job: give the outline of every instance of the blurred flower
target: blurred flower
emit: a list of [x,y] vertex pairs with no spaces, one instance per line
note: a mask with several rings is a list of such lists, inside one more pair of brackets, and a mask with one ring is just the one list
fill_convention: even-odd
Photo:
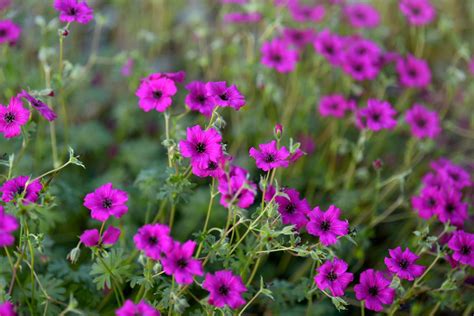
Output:
[[144,252],[146,256],[154,260],[159,260],[163,258],[173,245],[173,241],[170,235],[170,229],[167,225],[161,224],[146,224],[139,229],[133,238],[136,248]]
[[226,305],[233,309],[236,309],[246,303],[241,294],[247,291],[247,289],[240,276],[234,274],[229,270],[220,270],[213,274],[207,273],[202,287],[210,292],[209,300],[209,304],[217,307],[222,308]]
[[16,96],[18,97],[25,98],[30,104],[33,108],[37,110],[45,119],[49,121],[53,121],[57,118],[57,114],[46,104],[38,99],[35,98],[24,90],[23,89],[21,93]]
[[339,35],[330,33],[331,32],[327,30],[323,30],[323,31],[317,34],[313,44],[315,51],[323,56],[333,65],[339,65],[341,61],[341,55],[343,52],[343,43],[342,39]]
[[0,11],[6,9],[7,7],[11,5],[11,0],[0,0]]
[[337,243],[337,236],[344,236],[348,234],[349,224],[347,220],[340,220],[340,209],[331,204],[327,211],[322,212],[319,207],[315,207],[312,211],[308,213],[309,221],[306,226],[308,233],[314,236],[319,236],[320,241],[323,245],[328,246]]
[[381,50],[375,42],[359,37],[347,37],[344,41],[345,50],[341,60],[343,70],[357,80],[374,80],[379,73],[382,65],[381,61],[383,57]]
[[245,98],[240,92],[235,85],[227,86],[226,81],[221,81],[217,82],[210,82],[206,83],[206,88],[209,95],[212,98],[215,105],[223,107],[231,107],[238,110],[245,105]]
[[77,22],[81,24],[86,24],[93,19],[93,9],[89,7],[86,1],[70,0],[54,0],[54,9],[60,12],[59,20],[66,23]]
[[[10,246],[13,245],[15,239],[12,233],[18,229],[19,224],[16,218],[12,215],[5,213],[3,206],[0,205],[0,247]],[[2,310],[0,304],[0,315],[4,315],[1,312]]]
[[167,108],[171,106],[172,100],[172,96],[176,95],[177,89],[174,81],[165,77],[153,78],[150,77],[143,80],[142,81],[136,92],[136,96],[139,98],[139,106],[143,111],[148,112],[154,109],[159,112],[164,112]]
[[418,256],[411,252],[409,248],[406,248],[403,252],[400,246],[396,248],[389,250],[390,257],[385,257],[384,261],[389,271],[397,275],[401,279],[412,281],[416,278],[422,275],[425,270],[425,267],[414,263],[420,258]]
[[0,133],[4,133],[3,134],[5,138],[11,138],[19,136],[21,133],[21,126],[25,125],[28,121],[30,116],[30,111],[24,108],[20,99],[16,97],[12,97],[8,106],[4,106],[0,103]]
[[362,109],[358,110],[356,114],[356,123],[359,128],[367,128],[373,131],[379,131],[383,129],[392,129],[396,126],[397,122],[393,117],[397,113],[392,107],[389,102],[375,99],[369,99],[367,107]]
[[422,105],[418,104],[414,104],[412,108],[408,110],[405,114],[405,119],[411,128],[411,132],[415,137],[420,138],[434,138],[441,132],[439,116],[436,111],[430,111]]
[[313,42],[315,35],[313,29],[309,28],[305,29],[289,28],[284,28],[283,33],[283,40],[299,49],[302,49],[307,45]]
[[348,5],[344,7],[344,13],[352,26],[356,28],[373,28],[378,26],[380,22],[380,15],[376,9],[372,5],[364,3],[354,3]]
[[430,23],[435,17],[436,13],[435,9],[432,5],[429,0],[400,0],[400,9],[405,16],[408,20],[410,24],[419,26],[420,25],[424,25]]
[[134,61],[132,58],[128,58],[124,64],[122,65],[121,72],[122,76],[126,77],[130,77],[132,74],[133,73]]
[[418,196],[413,196],[411,200],[412,207],[417,210],[420,217],[424,219],[428,219],[437,214],[440,206],[442,202],[442,197],[441,193],[438,188],[428,186],[428,187],[423,188]]
[[342,118],[346,112],[346,111],[351,109],[350,101],[346,100],[343,95],[339,94],[333,94],[331,95],[322,96],[320,100],[318,109],[321,116],[325,117],[328,116],[332,116],[338,118]]
[[280,39],[275,39],[269,42],[264,42],[261,49],[262,58],[261,59],[261,63],[265,66],[269,68],[273,68],[281,73],[287,73],[293,71],[298,60],[298,54],[295,50],[289,49],[286,42]]
[[163,269],[166,275],[173,275],[173,276],[178,284],[192,284],[194,275],[201,276],[203,275],[203,270],[202,263],[198,260],[192,258],[196,244],[194,241],[188,241],[183,244],[176,241],[166,254],[166,257],[162,258]]
[[396,65],[396,70],[398,74],[400,83],[403,87],[423,88],[427,87],[431,82],[431,71],[428,64],[425,60],[419,59],[409,54],[405,59],[401,58],[398,59]]
[[471,57],[471,59],[469,63],[468,68],[472,76],[473,74],[474,76],[474,57]]
[[320,22],[324,17],[325,13],[325,9],[323,5],[306,5],[300,4],[298,0],[293,1],[289,1],[288,5],[290,13],[293,19],[297,22]]
[[302,151],[309,155],[315,152],[316,148],[316,145],[313,139],[310,135],[305,135],[303,134],[298,137],[298,141],[301,143],[300,147]]
[[472,182],[471,181],[469,172],[445,158],[441,158],[437,160],[430,163],[431,166],[437,173],[438,180],[432,179],[432,181],[438,181],[441,185],[439,186],[447,188],[453,187],[457,190],[462,190],[463,188],[471,186]]
[[259,145],[259,150],[255,149],[254,147],[250,148],[249,153],[250,156],[255,159],[257,167],[265,171],[280,167],[286,168],[289,164],[288,157],[289,159],[290,154],[287,149],[283,145],[279,150],[277,147],[277,142],[275,140],[271,141],[271,142]]
[[0,315],[5,316],[15,316],[18,314],[15,312],[15,308],[14,306],[11,302],[7,301],[6,302],[0,303]]
[[197,81],[193,81],[186,85],[185,87],[189,92],[185,99],[186,105],[192,110],[197,111],[206,116],[206,117],[210,117],[216,105],[214,102],[214,98],[209,94],[204,82]]
[[0,44],[6,43],[10,45],[15,45],[18,40],[20,36],[21,32],[21,28],[10,20],[0,20]]
[[138,315],[143,316],[160,316],[160,312],[157,310],[152,306],[142,299],[138,304],[134,304],[132,300],[126,300],[123,306],[117,310],[115,311],[115,315],[118,316],[134,316]]
[[374,269],[369,269],[361,273],[360,278],[359,284],[355,285],[354,289],[357,299],[361,301],[365,301],[365,306],[367,309],[379,312],[383,310],[382,304],[388,305],[392,304],[395,296],[395,290],[390,287],[390,281],[385,278],[382,272],[373,270]]
[[278,211],[282,218],[282,223],[288,225],[294,225],[298,229],[305,227],[308,221],[307,215],[311,210],[310,206],[306,199],[300,199],[300,195],[298,191],[292,188],[288,188],[281,191],[288,196],[275,196],[275,201],[278,206]]
[[232,12],[224,15],[223,18],[224,22],[227,23],[244,24],[251,23],[255,23],[259,22],[262,18],[262,17],[261,13],[257,12]]
[[113,188],[112,183],[106,183],[98,188],[93,192],[86,195],[84,199],[84,206],[90,210],[92,218],[102,222],[106,221],[111,216],[118,218],[122,217],[128,210],[126,203],[128,200],[128,196],[127,192]]
[[6,203],[10,202],[16,198],[22,198],[22,202],[25,206],[31,203],[35,203],[38,199],[39,194],[43,187],[39,180],[34,180],[30,182],[30,176],[19,176],[5,182],[0,188],[0,192],[2,192],[2,201]]
[[218,131],[213,128],[210,128],[206,130],[202,130],[198,124],[190,128],[187,128],[187,139],[179,141],[179,146],[182,156],[191,159],[191,163],[200,165],[202,167],[208,165],[209,161],[217,162],[222,155],[222,146],[221,144],[222,138]]
[[349,272],[346,272],[348,268],[348,264],[343,260],[335,257],[332,261],[328,260],[326,262],[316,269],[317,273],[314,279],[316,284],[320,290],[330,289],[332,296],[338,297],[344,295],[344,291],[349,283],[353,281],[353,274]]
[[253,204],[255,198],[257,187],[256,185],[248,180],[248,172],[244,169],[238,166],[231,166],[228,174],[225,174],[219,177],[218,181],[218,189],[221,194],[220,204],[227,208],[232,204],[244,209]]
[[457,230],[459,231],[454,232],[451,238],[448,243],[448,247],[454,252],[452,256],[453,260],[462,264],[471,265],[469,266],[474,267],[474,234],[468,233],[461,230]]
[[462,227],[465,221],[468,217],[468,207],[467,203],[462,202],[462,194],[458,191],[452,188],[447,188],[442,191],[442,196],[441,203],[438,209],[438,214],[439,220],[443,223],[449,223],[453,225],[458,227]]

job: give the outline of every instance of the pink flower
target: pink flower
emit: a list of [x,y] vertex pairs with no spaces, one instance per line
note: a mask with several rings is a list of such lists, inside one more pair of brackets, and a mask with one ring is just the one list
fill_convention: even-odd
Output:
[[59,21],[67,23],[73,22],[77,22],[81,24],[86,24],[93,19],[93,9],[89,7],[86,1],[70,0],[54,0],[54,9],[60,12]]
[[222,308],[226,305],[233,309],[236,309],[246,303],[241,294],[247,291],[247,289],[240,276],[234,274],[229,270],[216,271],[214,275],[209,273],[206,276],[202,286],[205,289],[210,292],[209,303],[210,304],[217,307]]
[[80,237],[80,240],[85,246],[90,247],[98,246],[100,238],[99,230],[95,229],[91,229],[89,230],[85,230]]
[[360,128],[367,128],[373,131],[379,131],[385,129],[392,129],[397,125],[397,121],[392,117],[396,115],[396,112],[390,104],[389,102],[375,99],[369,99],[367,107],[362,109],[358,110],[356,114],[357,126]]
[[323,245],[327,246],[337,243],[337,236],[343,236],[348,234],[349,224],[347,220],[344,221],[339,219],[340,215],[340,209],[333,205],[332,204],[326,212],[322,212],[319,207],[315,207],[308,215],[310,219],[306,226],[306,228],[309,234],[319,237],[320,241]]
[[395,296],[395,290],[390,287],[390,281],[385,278],[382,272],[373,270],[374,269],[369,269],[361,273],[360,278],[360,283],[354,286],[354,290],[356,294],[356,298],[361,301],[365,301],[365,306],[367,309],[379,312],[383,310],[383,303],[388,305],[392,304]]
[[207,117],[210,117],[216,105],[214,101],[214,97],[209,94],[204,82],[197,81],[193,81],[186,85],[185,87],[189,92],[185,99],[186,105],[192,110],[197,111]]
[[352,101],[346,100],[344,96],[340,94],[334,94],[330,95],[322,96],[320,100],[318,109],[321,116],[325,117],[328,116],[332,116],[337,118],[341,118],[345,116],[346,111],[351,110],[353,106]]
[[4,106],[0,104],[0,133],[4,133],[3,134],[5,138],[11,138],[19,136],[21,133],[21,126],[25,125],[28,121],[30,116],[30,111],[24,108],[20,99],[15,97],[12,97],[8,106]]
[[468,218],[468,207],[467,203],[462,202],[462,193],[452,188],[442,190],[442,196],[441,203],[438,209],[438,213],[437,214],[439,219],[442,223],[446,223],[450,222],[453,226],[462,227],[464,223]]
[[166,275],[173,275],[178,284],[192,284],[194,275],[201,276],[203,275],[203,270],[202,263],[198,260],[192,258],[196,244],[194,241],[188,241],[183,244],[176,242],[166,254],[166,257],[162,259],[163,269]]
[[91,216],[92,218],[102,222],[107,220],[111,216],[118,218],[122,217],[128,210],[126,203],[128,200],[128,194],[124,191],[119,190],[113,188],[112,183],[107,183],[96,189],[94,192],[93,192],[86,195],[84,199],[84,206],[90,210],[91,210]]
[[378,26],[380,22],[380,14],[372,5],[364,3],[356,3],[345,6],[344,12],[351,25],[356,28],[373,28]]
[[451,238],[448,243],[448,247],[454,252],[452,256],[453,260],[462,264],[471,265],[469,266],[474,267],[474,234],[467,233],[461,230],[457,230],[459,231],[454,232]]
[[325,14],[325,10],[324,6],[320,5],[310,6],[312,5],[303,5],[296,1],[292,1],[288,4],[289,6],[289,10],[292,17],[296,22],[319,22],[323,19]]
[[432,5],[429,0],[400,0],[399,8],[408,20],[410,24],[418,26],[427,24],[431,22],[435,17],[436,13],[435,9]]
[[322,32],[318,33],[313,44],[316,52],[320,54],[324,57],[333,65],[340,65],[343,51],[343,41],[341,37],[336,34],[332,34],[327,30],[323,30]]
[[348,264],[343,260],[335,257],[332,261],[328,260],[326,262],[316,269],[317,275],[313,278],[316,284],[320,290],[330,289],[332,295],[336,297],[344,295],[344,291],[347,287],[349,283],[353,281],[353,273],[347,272]]
[[406,112],[405,117],[406,122],[410,125],[411,129],[411,133],[416,137],[421,139],[424,138],[435,138],[441,131],[440,124],[440,120],[438,114],[434,111],[430,111],[425,107],[419,104],[414,104],[413,107]]
[[207,177],[219,178],[225,174],[225,168],[226,162],[230,159],[223,154],[216,162],[211,160],[208,161],[207,164],[193,163],[192,166],[192,173],[197,176],[202,178]]
[[289,48],[286,42],[280,39],[275,39],[269,42],[264,42],[261,48],[261,63],[268,68],[273,68],[281,73],[285,73],[292,72],[295,68],[296,64],[298,60],[298,52]]
[[220,204],[227,208],[231,203],[245,209],[252,205],[255,199],[257,187],[256,185],[248,180],[248,172],[243,168],[236,166],[231,166],[228,174],[221,175],[218,179],[218,190],[221,194]]
[[21,32],[21,28],[10,20],[0,20],[0,44],[6,43],[10,45],[15,45],[17,42],[20,36]]
[[12,233],[18,229],[19,225],[17,220],[14,216],[5,213],[4,209],[0,204],[0,247],[10,246],[13,245],[15,239]]
[[206,88],[209,94],[214,100],[214,104],[218,106],[225,107],[231,107],[238,110],[245,105],[245,98],[240,92],[235,85],[228,86],[224,80],[219,82],[210,82],[206,83]]
[[407,247],[403,252],[400,246],[396,248],[389,250],[390,257],[385,257],[384,261],[389,271],[397,275],[401,279],[412,281],[416,278],[422,275],[425,270],[425,267],[414,263],[420,258],[413,253]]
[[57,117],[56,113],[46,104],[40,100],[35,98],[24,90],[22,90],[22,92],[16,96],[26,99],[29,102],[31,106],[39,112],[41,116],[43,116],[46,120],[50,121],[54,121]]
[[400,83],[403,87],[423,88],[427,87],[431,82],[431,71],[428,64],[425,60],[417,58],[409,54],[405,59],[399,57],[396,64],[396,70],[398,74]]
[[221,144],[222,138],[218,131],[212,128],[203,131],[199,125],[196,125],[190,128],[187,128],[187,139],[179,142],[180,151],[183,157],[190,158],[193,164],[197,164],[202,167],[208,165],[209,161],[218,162],[222,155],[222,146]]
[[132,300],[126,300],[123,306],[117,310],[115,311],[115,315],[118,316],[138,316],[136,315],[145,316],[160,316],[160,312],[157,310],[152,306],[142,299],[138,304],[134,304]]
[[17,314],[14,306],[11,302],[7,301],[6,302],[0,303],[0,315],[5,316],[16,316]]
[[232,12],[224,15],[223,19],[225,23],[246,24],[251,23],[255,23],[259,22],[262,18],[262,15],[258,12]]
[[279,150],[277,147],[277,142],[275,140],[271,141],[271,142],[259,145],[259,151],[253,147],[249,149],[249,155],[256,160],[257,167],[265,171],[268,171],[272,169],[281,167],[285,168],[288,167],[289,163],[288,159],[290,155],[289,151],[283,145]]
[[440,206],[442,202],[442,195],[440,191],[434,187],[425,187],[418,196],[412,197],[411,202],[414,209],[418,211],[419,216],[424,219],[428,219],[437,214]]
[[289,28],[285,28],[283,31],[283,39],[288,43],[294,46],[299,49],[303,49],[306,45],[312,43],[315,37],[315,35],[314,31],[310,28],[305,29]]
[[169,251],[173,244],[173,240],[170,236],[170,229],[167,225],[161,224],[146,224],[140,228],[133,238],[137,249],[144,251],[145,255],[150,258],[154,260],[158,260],[162,259],[165,253]]
[[2,192],[2,201],[6,203],[10,202],[16,198],[22,198],[22,204],[26,205],[37,202],[39,194],[43,188],[41,183],[38,179],[31,182],[29,176],[20,176],[15,178],[6,181],[0,188],[0,192]]
[[306,199],[300,199],[300,195],[298,191],[294,189],[288,188],[282,191],[289,197],[281,196],[276,196],[275,201],[278,205],[278,210],[281,215],[283,224],[295,225],[297,229],[302,229],[300,228],[305,227],[308,221],[307,214],[311,211],[310,206]]
[[171,106],[172,100],[172,96],[176,95],[177,89],[174,81],[165,77],[161,77],[157,78],[154,77],[150,78],[150,77],[143,80],[142,81],[136,92],[136,95],[139,99],[139,106],[143,111],[148,112],[154,109],[159,112],[164,112],[167,108]]

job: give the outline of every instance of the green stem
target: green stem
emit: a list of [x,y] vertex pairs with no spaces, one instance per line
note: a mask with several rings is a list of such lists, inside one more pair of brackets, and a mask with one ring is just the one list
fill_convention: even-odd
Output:
[[[214,176],[212,179],[210,194],[210,200],[208,206],[206,217],[204,225],[203,230],[202,230],[204,234],[207,234],[207,230],[211,212],[214,199],[216,195],[214,192],[215,180]],[[201,252],[204,240],[202,240],[199,245],[198,249],[196,253],[196,257],[199,257],[200,252]]]

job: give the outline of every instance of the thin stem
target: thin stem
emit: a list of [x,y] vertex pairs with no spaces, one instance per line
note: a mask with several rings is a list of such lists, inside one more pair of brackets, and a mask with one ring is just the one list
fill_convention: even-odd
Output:
[[[208,208],[204,225],[203,230],[202,230],[204,234],[207,234],[207,230],[211,212],[214,199],[216,195],[217,194],[214,194],[215,179],[213,176],[212,180],[210,194],[210,200],[208,206]],[[196,255],[196,257],[199,257],[200,252],[201,252],[204,240],[200,242]]]

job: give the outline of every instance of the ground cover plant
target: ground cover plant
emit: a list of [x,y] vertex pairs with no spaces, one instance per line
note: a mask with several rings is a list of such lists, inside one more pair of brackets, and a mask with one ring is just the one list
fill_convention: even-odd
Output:
[[315,0],[161,0],[137,1],[115,0],[0,0],[0,315],[372,315],[471,315],[474,311],[473,159],[474,153],[474,1],[465,0],[389,0],[385,1]]

